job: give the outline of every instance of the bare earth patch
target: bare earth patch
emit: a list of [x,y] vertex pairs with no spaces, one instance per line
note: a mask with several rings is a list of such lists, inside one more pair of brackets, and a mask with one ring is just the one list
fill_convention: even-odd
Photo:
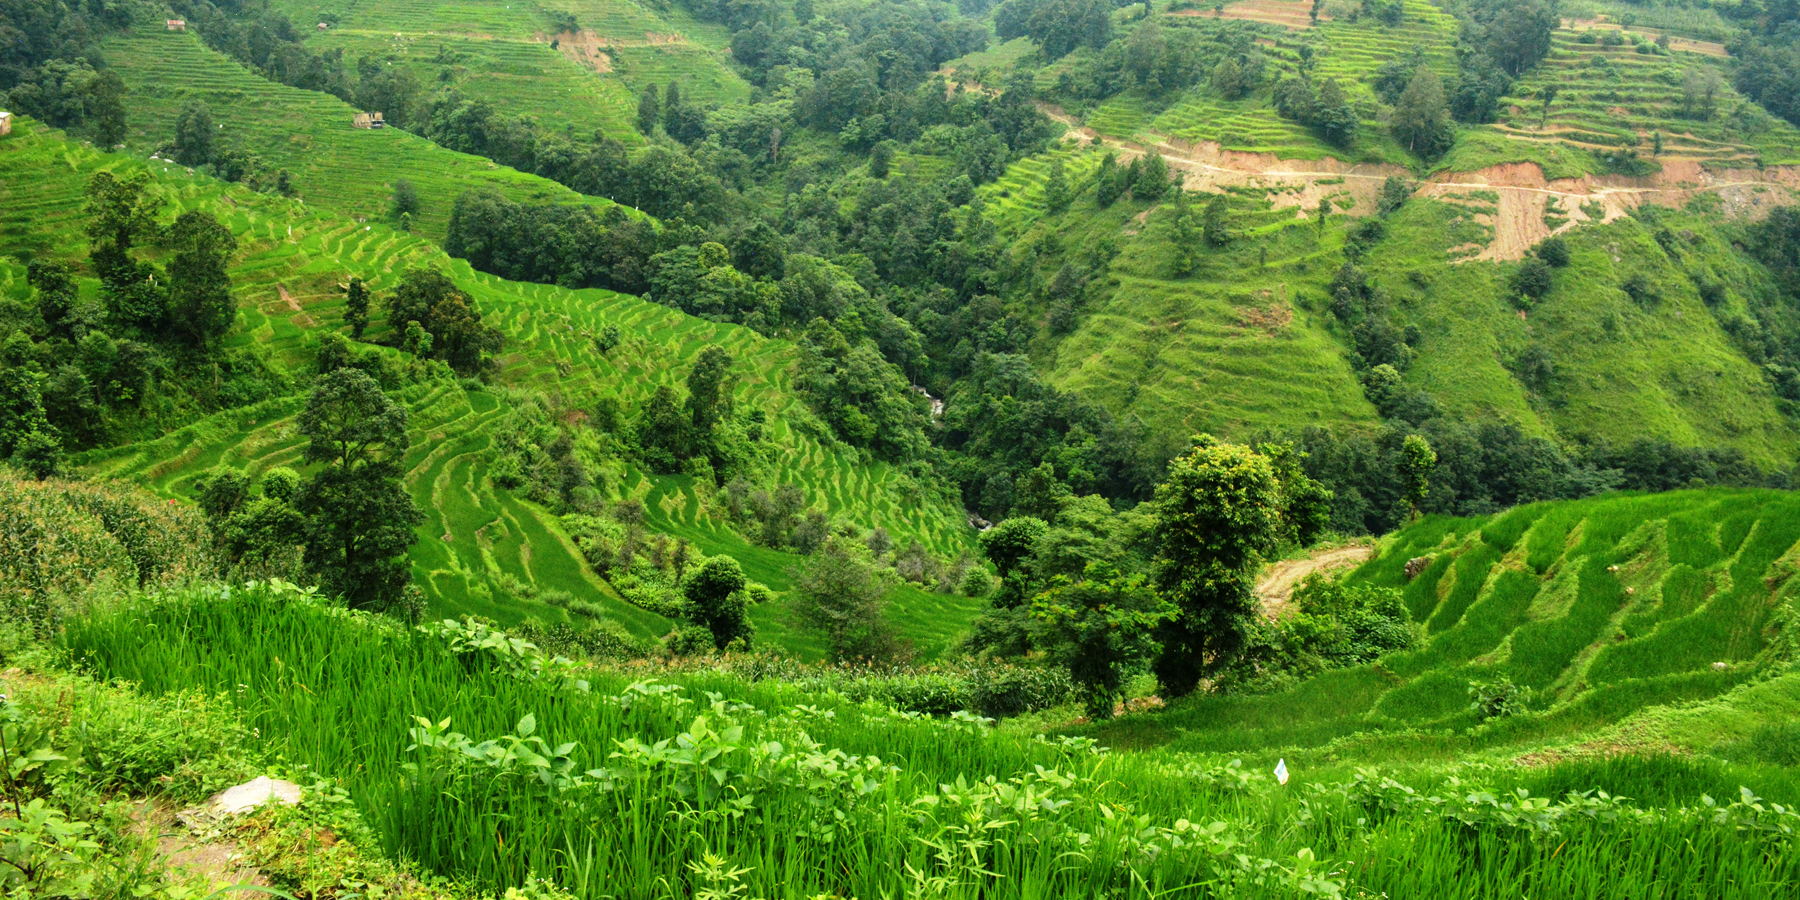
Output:
[[[1680,207],[1702,193],[1718,194],[1732,218],[1755,221],[1800,193],[1800,166],[1707,168],[1698,160],[1665,155],[1662,171],[1650,176],[1589,175],[1575,178],[1548,180],[1539,164],[1528,162],[1502,164],[1475,171],[1439,173],[1417,186],[1419,196],[1433,197],[1479,191],[1497,194],[1496,212],[1479,214],[1478,221],[1493,227],[1494,238],[1476,253],[1453,255],[1453,260],[1519,260],[1544,238],[1586,224],[1614,221],[1645,202]],[[1314,160],[1285,159],[1274,154],[1229,150],[1217,143],[1148,134],[1155,144],[1099,134],[1053,104],[1037,104],[1046,116],[1069,127],[1064,140],[1097,141],[1115,152],[1122,163],[1153,154],[1162,157],[1171,170],[1184,173],[1189,190],[1208,192],[1229,188],[1263,188],[1275,209],[1293,208],[1298,219],[1311,217],[1322,199],[1331,198],[1340,213],[1372,215],[1384,182],[1391,176],[1412,179],[1412,173],[1400,166],[1372,163],[1346,163],[1330,157]],[[1545,203],[1555,198],[1566,213],[1555,229],[1545,222]],[[1535,142],[1558,140],[1551,134],[1527,134],[1500,129],[1511,139]],[[1597,205],[1602,214],[1593,217],[1583,210]]]
[[233,840],[203,838],[183,817],[200,814],[193,810],[179,812],[158,801],[148,800],[142,803],[134,817],[145,835],[155,840],[158,857],[167,868],[181,877],[200,877],[212,888],[248,885],[271,887],[273,882],[258,869],[248,863],[242,850]]
[[536,36],[539,41],[548,43],[554,40],[558,51],[568,59],[599,74],[607,74],[613,72],[612,57],[602,49],[611,43],[594,32],[584,29],[576,32],[563,31],[553,36],[541,34]]
[[1368,560],[1373,555],[1373,546],[1368,544],[1352,544],[1318,551],[1305,559],[1278,561],[1268,566],[1258,577],[1255,590],[1265,616],[1271,619],[1279,618],[1290,605],[1293,591],[1307,577],[1314,574],[1326,574],[1354,567]]

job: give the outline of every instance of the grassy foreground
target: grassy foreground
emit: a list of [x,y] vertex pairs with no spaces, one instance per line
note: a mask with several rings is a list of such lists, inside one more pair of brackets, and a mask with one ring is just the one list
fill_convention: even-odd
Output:
[[[1510,774],[1478,763],[1388,775],[1373,770],[1302,776],[1284,787],[1262,772],[1203,756],[1106,752],[1079,738],[1046,742],[965,717],[941,722],[698,670],[639,681],[642,672],[585,670],[476,628],[437,625],[430,635],[337,609],[288,587],[207,588],[135,601],[72,624],[65,636],[70,656],[97,677],[133,680],[151,695],[197,689],[225,696],[273,754],[343,781],[388,852],[485,891],[548,878],[578,897],[1552,896],[1649,896],[1674,883],[1690,896],[1763,897],[1800,882],[1791,811],[1739,792],[1639,805],[1604,792],[1577,792],[1553,799],[1497,787]],[[1665,780],[1654,765],[1616,764],[1569,775],[1579,786],[1648,787]]]

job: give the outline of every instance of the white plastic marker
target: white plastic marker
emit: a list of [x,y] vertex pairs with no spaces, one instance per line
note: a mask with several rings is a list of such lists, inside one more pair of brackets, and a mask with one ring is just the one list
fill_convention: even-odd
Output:
[[1286,785],[1289,775],[1284,759],[1279,759],[1277,765],[1274,770],[1274,774],[1281,785]]

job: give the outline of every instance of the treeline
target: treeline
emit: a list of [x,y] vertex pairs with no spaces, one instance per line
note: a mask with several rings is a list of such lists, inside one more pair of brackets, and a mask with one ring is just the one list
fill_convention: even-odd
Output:
[[1730,41],[1727,49],[1738,62],[1732,84],[1742,93],[1775,115],[1791,123],[1800,124],[1800,6],[1790,2],[1746,2],[1720,11],[1744,20],[1747,27]]
[[250,351],[224,349],[222,339],[235,323],[237,311],[227,268],[237,248],[235,237],[209,213],[193,209],[163,222],[164,201],[142,171],[121,177],[102,171],[90,183],[86,208],[91,267],[101,284],[97,299],[84,299],[76,268],[52,259],[30,259],[27,270],[33,301],[0,305],[0,332],[5,332],[0,368],[0,458],[12,457],[38,478],[56,473],[64,452],[92,447],[137,434],[149,423],[181,421],[197,413],[256,402],[281,392],[287,380]]
[[246,64],[272,80],[295,87],[326,92],[348,101],[356,97],[357,85],[344,60],[341,48],[315,54],[302,44],[306,33],[284,14],[268,10],[267,4],[237,0],[173,0],[169,8],[187,23],[209,47]]
[[1568,452],[1547,439],[1525,435],[1514,426],[1494,423],[1468,423],[1440,416],[1413,423],[1394,420],[1377,432],[1331,432],[1314,427],[1290,436],[1296,449],[1305,453],[1304,467],[1307,474],[1334,493],[1330,508],[1330,529],[1345,534],[1383,534],[1404,524],[1415,507],[1406,497],[1404,441],[1410,434],[1424,437],[1434,451],[1436,461],[1427,469],[1430,492],[1415,505],[1418,511],[1464,516],[1489,514],[1523,503],[1584,497],[1613,490],[1662,491],[1708,485],[1789,487],[1788,473],[1763,471],[1734,448],[1677,447],[1664,440],[1641,439],[1624,446],[1579,447]]
[[[1148,20],[1108,43],[1099,52],[1077,55],[1060,74],[1048,97],[1064,102],[1095,102],[1128,91],[1136,91],[1153,102],[1163,101],[1195,85],[1206,84],[1227,100],[1241,99],[1266,84],[1272,68],[1256,40],[1272,32],[1268,27],[1249,21],[1205,18],[1186,18],[1168,21]],[[1309,54],[1302,57],[1303,65],[1312,58]]]
[[109,148],[123,141],[126,133],[125,86],[116,73],[108,72],[95,44],[107,34],[130,27],[141,10],[131,3],[70,4],[37,0],[0,0],[0,107],[33,117],[52,126],[87,135],[97,145]]

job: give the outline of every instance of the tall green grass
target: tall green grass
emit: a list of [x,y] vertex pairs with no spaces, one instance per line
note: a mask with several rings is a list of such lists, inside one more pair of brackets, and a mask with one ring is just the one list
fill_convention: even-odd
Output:
[[[1481,790],[1482,771],[1412,771],[1403,785],[1377,773],[1307,772],[1283,788],[1264,772],[1182,756],[1096,752],[1079,743],[1034,741],[969,720],[927,721],[765,682],[694,672],[634,684],[645,672],[577,670],[503,643],[432,636],[322,605],[290,589],[214,588],[134,602],[70,625],[64,640],[71,658],[100,677],[128,679],[153,695],[196,688],[226,696],[274,754],[344,783],[389,852],[481,890],[496,891],[534,877],[550,879],[581,898],[696,896],[735,888],[746,896],[1039,898],[1076,896],[1275,897],[1337,895],[1493,898],[1527,896],[1651,896],[1676,883],[1688,897],[1768,897],[1800,885],[1800,859],[1788,835],[1744,829],[1788,820],[1740,803],[1716,813],[1688,795],[1665,813],[1591,796],[1546,800]],[[1644,787],[1645,775],[1620,768],[1545,779],[1545,788]],[[1736,770],[1670,784],[1670,793],[1714,788]]]

